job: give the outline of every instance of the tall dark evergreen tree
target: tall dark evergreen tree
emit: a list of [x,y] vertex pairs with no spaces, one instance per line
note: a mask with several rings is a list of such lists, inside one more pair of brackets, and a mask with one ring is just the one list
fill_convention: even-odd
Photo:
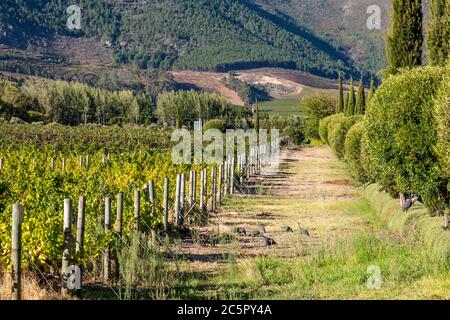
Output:
[[395,74],[399,68],[406,68],[422,65],[423,25],[422,0],[392,0],[393,9],[391,15],[390,28],[387,39],[388,74]]
[[354,88],[353,78],[350,81],[350,88],[348,100],[347,112],[346,115],[349,116],[353,115],[355,114],[356,96]]
[[366,99],[364,86],[363,79],[361,79],[359,83],[358,92],[356,101],[355,112],[354,114],[361,115],[365,114]]
[[374,95],[375,93],[375,83],[373,79],[373,77],[370,82],[370,87],[367,99],[367,102],[369,102]]
[[349,92],[346,92],[345,94],[344,103],[344,107],[343,111],[344,115],[347,115],[348,113],[348,106],[349,96]]
[[430,64],[437,66],[443,66],[445,65],[450,53],[450,2],[447,0],[432,0],[431,5],[432,20],[430,22],[428,27],[427,42],[427,47],[428,45]]
[[337,109],[337,113],[343,113],[344,111],[344,96],[343,83],[341,73],[339,73],[339,93]]

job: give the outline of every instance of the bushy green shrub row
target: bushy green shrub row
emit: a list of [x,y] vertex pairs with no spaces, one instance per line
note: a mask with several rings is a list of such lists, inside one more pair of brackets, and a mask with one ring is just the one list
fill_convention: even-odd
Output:
[[360,121],[351,127],[347,134],[345,139],[344,152],[344,159],[352,169],[350,173],[355,180],[361,182],[366,182],[371,180],[370,166],[369,162],[369,158],[367,152],[367,146],[365,141],[364,130],[364,123]]
[[448,210],[449,204],[448,190],[449,178],[450,82],[450,64],[446,69],[434,67],[423,67],[402,71],[385,79],[369,103],[366,115],[361,123],[362,117],[346,117],[341,114],[328,117],[321,121],[319,132],[323,142],[329,144],[338,157],[345,160],[349,165],[352,176],[361,184],[375,181],[394,198],[401,194],[419,194],[431,212],[441,214]]
[[345,141],[348,131],[354,125],[359,122],[363,121],[363,116],[350,116],[348,117],[344,117],[339,120],[331,122],[328,127],[328,140],[329,144],[339,159],[344,159]]
[[[443,69],[435,67],[424,67],[400,72],[396,75],[388,77],[380,87],[370,103],[365,122],[365,131],[367,135],[367,143],[370,156],[378,183],[393,196],[397,197],[399,193],[419,193],[433,212],[443,211],[448,200],[446,195],[448,180],[441,174],[439,154],[436,150],[438,141],[437,126],[433,110],[435,105],[437,94],[443,79]],[[446,105],[447,111],[450,106]]]
[[344,118],[344,115],[341,113],[333,115],[332,115],[323,119],[320,123],[319,126],[319,134],[322,141],[327,144],[329,143],[328,138],[328,127],[334,125],[334,122]]

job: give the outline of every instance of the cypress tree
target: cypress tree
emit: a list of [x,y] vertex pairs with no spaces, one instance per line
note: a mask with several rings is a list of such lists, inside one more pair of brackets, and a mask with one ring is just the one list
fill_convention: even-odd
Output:
[[353,79],[351,79],[350,82],[350,89],[348,101],[347,114],[345,115],[350,116],[355,114],[356,97],[354,88]]
[[339,95],[337,109],[337,113],[341,113],[344,112],[344,104],[345,106],[344,100],[344,96],[343,83],[341,73],[339,73]]
[[365,112],[366,99],[365,94],[365,92],[363,80],[362,78],[359,83],[359,85],[356,103],[355,110],[355,114],[359,115],[363,115]]
[[375,93],[375,85],[373,77],[370,82],[370,87],[368,96],[367,101],[368,103],[374,95]]
[[344,107],[343,112],[346,116],[348,113],[348,106],[349,96],[349,92],[346,92],[345,94],[344,103]]
[[445,65],[450,53],[450,5],[448,0],[432,0],[431,5],[432,20],[430,22],[428,26],[427,43],[429,54],[430,64],[436,66],[443,66]]
[[422,27],[423,21],[422,4],[422,0],[392,0],[393,10],[391,14],[390,28],[387,39],[387,46],[388,73],[393,74],[397,73],[398,69],[419,66],[422,64],[422,57],[423,35]]

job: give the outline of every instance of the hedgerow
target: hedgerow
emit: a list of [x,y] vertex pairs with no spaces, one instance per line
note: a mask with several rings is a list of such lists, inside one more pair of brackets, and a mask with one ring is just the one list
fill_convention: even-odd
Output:
[[380,87],[370,102],[365,121],[368,151],[375,170],[378,183],[393,196],[397,197],[399,193],[419,193],[433,212],[441,210],[446,201],[447,181],[438,168],[440,161],[436,148],[438,139],[436,122],[433,113],[433,107],[436,95],[443,77],[442,68],[424,67],[401,72],[397,75],[388,77]]
[[367,158],[362,156],[363,147],[364,127],[364,123],[360,121],[350,128],[347,134],[345,139],[344,158],[349,167],[351,176],[358,182],[363,184],[367,182],[369,173],[365,170],[368,170],[366,165],[364,162]]
[[328,125],[332,122],[339,118],[343,118],[344,116],[344,114],[340,113],[338,114],[332,115],[321,120],[319,126],[319,134],[321,139],[324,143],[328,144]]
[[328,140],[329,144],[339,159],[344,159],[344,148],[346,136],[348,131],[354,124],[359,122],[363,120],[363,116],[351,116],[349,117],[345,117],[336,119],[330,122],[328,126]]

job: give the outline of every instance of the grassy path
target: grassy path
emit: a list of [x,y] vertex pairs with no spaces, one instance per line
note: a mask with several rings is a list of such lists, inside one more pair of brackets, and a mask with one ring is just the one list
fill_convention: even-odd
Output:
[[[183,244],[182,251],[190,259],[182,264],[183,276],[183,285],[178,288],[177,295],[186,298],[259,299],[372,299],[376,298],[391,299],[403,298],[436,299],[450,299],[450,275],[448,267],[435,260],[418,244],[388,233],[347,175],[344,165],[335,158],[327,147],[283,150],[278,173],[268,172],[252,182],[245,191],[252,194],[228,199],[217,215],[213,216],[208,227],[199,231],[198,240],[208,243],[208,239],[216,237],[218,244],[202,246],[195,242]],[[265,227],[267,236],[275,241],[277,245],[265,247],[262,237],[251,237],[248,233],[257,230],[260,224]],[[246,228],[247,235],[236,235],[235,227]],[[309,236],[300,234],[299,227],[309,230]],[[285,226],[292,228],[293,232],[282,232]]]

